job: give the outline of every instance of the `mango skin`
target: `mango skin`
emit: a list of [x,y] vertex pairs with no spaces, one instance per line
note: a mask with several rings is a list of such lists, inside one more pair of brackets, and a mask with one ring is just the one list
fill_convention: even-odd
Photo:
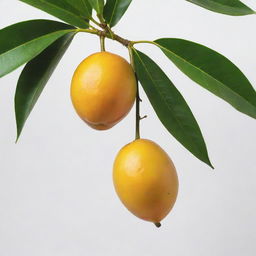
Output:
[[178,192],[178,178],[175,167],[171,159],[163,149],[151,140],[143,139],[138,139],[123,147],[119,152],[115,160],[113,168],[113,181],[116,192],[122,202],[129,211],[139,218],[158,224],[165,218],[174,206]]
[[73,105],[80,118],[93,128],[99,130],[105,130],[112,127],[123,119],[130,111],[135,101],[137,88],[136,79],[134,72],[130,64],[122,57],[112,53],[106,52],[99,52],[90,56],[83,60],[74,73],[71,85],[71,97]]

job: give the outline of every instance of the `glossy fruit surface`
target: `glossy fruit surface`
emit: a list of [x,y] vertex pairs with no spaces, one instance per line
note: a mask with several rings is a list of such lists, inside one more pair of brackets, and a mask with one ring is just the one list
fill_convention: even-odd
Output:
[[138,217],[144,220],[159,224],[162,219],[169,213],[175,203],[178,191],[178,179],[175,167],[172,161],[165,151],[162,148],[152,141],[144,139],[138,139],[123,147],[119,152],[115,160],[113,170],[113,178],[115,189],[119,197],[128,210]]
[[93,128],[100,130],[109,129],[125,117],[132,107],[136,96],[136,79],[131,65],[123,58],[115,54],[107,52],[99,52],[88,57],[79,65],[74,74],[71,87],[71,99],[78,115],[89,125]]

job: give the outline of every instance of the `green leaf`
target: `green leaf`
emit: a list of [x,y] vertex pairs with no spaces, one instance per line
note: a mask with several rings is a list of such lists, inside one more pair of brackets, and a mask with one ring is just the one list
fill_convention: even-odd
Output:
[[88,0],[90,3],[93,9],[96,10],[97,14],[101,15],[103,14],[104,4],[104,0]]
[[[79,12],[80,16],[88,20],[92,15],[92,8],[88,0],[63,0],[65,1]],[[77,13],[76,11],[75,13]]]
[[158,65],[146,55],[134,49],[134,54],[135,70],[139,80],[145,91],[158,117],[166,128],[174,137],[196,157],[212,167],[208,155],[207,150],[201,131],[188,105],[180,93]]
[[69,1],[72,3],[68,3],[70,2],[66,0],[19,0],[22,2],[26,3],[43,11],[47,12],[47,13],[56,17],[74,26],[82,28],[88,28],[88,22],[84,19],[88,19],[90,16],[86,17],[86,13],[85,11],[83,15],[81,15],[82,8],[79,12],[77,7],[76,9],[74,6],[75,1]]
[[54,21],[46,20],[32,20],[15,24],[0,30],[0,77],[4,76],[29,61],[40,53],[46,48],[59,38],[69,33],[74,31],[74,27],[72,27],[66,24]]
[[43,52],[28,63],[24,68],[19,78],[16,90],[15,99],[15,107],[17,130],[17,141],[19,137],[26,121],[37,101],[46,84],[50,78],[56,67],[73,39],[74,33],[70,33],[60,38],[47,48]]
[[107,0],[106,4],[104,8],[104,17],[108,24],[112,27],[116,25],[122,17],[128,8],[132,1],[133,0]]
[[194,81],[203,87],[226,101],[239,111],[256,119],[256,92],[246,77],[230,60],[218,53],[202,45],[193,42],[180,39],[170,38],[156,40],[155,42],[170,60],[184,73]]
[[250,8],[238,0],[185,0],[187,1],[195,4],[212,11],[219,13],[235,16],[240,16],[252,14],[255,14],[255,11],[254,11]]

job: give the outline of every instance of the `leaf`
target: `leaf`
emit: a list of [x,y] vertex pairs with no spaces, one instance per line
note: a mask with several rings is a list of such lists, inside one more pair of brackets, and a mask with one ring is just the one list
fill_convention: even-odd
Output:
[[77,12],[75,10],[75,13],[79,12],[77,13],[79,13],[81,17],[88,20],[92,15],[92,8],[88,0],[63,0],[65,1],[71,6],[77,10]]
[[75,31],[74,28],[66,24],[54,21],[46,20],[32,20],[15,24],[0,30],[0,77],[4,76],[29,61],[40,53],[46,48],[59,38],[71,32]]
[[22,2],[26,3],[43,11],[47,12],[47,13],[56,17],[74,26],[82,28],[88,28],[88,22],[84,19],[88,19],[90,16],[86,17],[86,11],[82,16],[81,14],[82,8],[79,12],[77,7],[76,9],[72,4],[74,5],[75,1],[69,1],[73,4],[68,3],[70,2],[66,0],[19,0]]
[[238,0],[185,0],[187,1],[195,4],[212,11],[219,13],[235,16],[240,16],[244,15],[255,14],[255,12],[250,8]]
[[15,107],[17,130],[17,141],[19,137],[26,121],[28,117],[36,103],[46,84],[50,78],[56,67],[73,39],[74,33],[70,33],[60,38],[47,48],[43,52],[28,63],[24,68],[19,78],[16,90],[15,99]]
[[103,14],[104,4],[104,0],[88,0],[90,3],[93,9],[96,10],[96,11],[98,15],[102,15]]
[[203,87],[226,101],[239,111],[248,115],[256,119],[256,92],[246,77],[230,60],[218,53],[202,45],[181,39],[169,38],[156,40],[155,42],[170,60],[184,73],[194,81]]
[[112,27],[116,25],[122,17],[128,8],[132,1],[133,0],[107,0],[106,4],[104,8],[104,17],[108,24]]
[[180,93],[158,65],[146,55],[134,49],[134,54],[135,70],[139,80],[145,91],[156,113],[160,120],[169,132],[186,148],[196,157],[212,167],[208,155],[207,150],[201,131],[188,105]]

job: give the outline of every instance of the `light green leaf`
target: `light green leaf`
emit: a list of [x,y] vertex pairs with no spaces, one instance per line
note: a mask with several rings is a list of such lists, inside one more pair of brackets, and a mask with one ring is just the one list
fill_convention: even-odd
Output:
[[246,77],[230,60],[218,53],[202,45],[181,39],[169,38],[156,40],[155,42],[170,60],[183,72],[194,81],[209,91],[223,99],[241,112],[254,118],[256,118],[256,92]]
[[104,8],[104,17],[108,24],[112,27],[116,25],[122,17],[128,8],[132,1],[133,0],[107,0],[106,4]]
[[11,72],[20,66],[31,60],[59,38],[71,32],[75,31],[74,27],[72,27],[66,24],[54,21],[46,20],[33,20],[15,24],[0,30],[0,77],[1,77]]
[[255,14],[255,11],[254,11],[250,8],[238,0],[185,0],[187,1],[195,4],[212,11],[219,13],[235,16],[240,16],[244,15]]
[[69,33],[56,41],[26,65],[23,70],[18,81],[15,97],[15,107],[17,130],[17,141],[19,137],[26,121],[28,117],[35,105],[39,97],[45,86],[71,42],[75,33]]
[[148,97],[156,113],[160,120],[169,132],[185,147],[196,157],[212,167],[208,155],[206,146],[200,129],[188,105],[180,93],[158,65],[146,55],[136,50],[133,50],[136,74]]

